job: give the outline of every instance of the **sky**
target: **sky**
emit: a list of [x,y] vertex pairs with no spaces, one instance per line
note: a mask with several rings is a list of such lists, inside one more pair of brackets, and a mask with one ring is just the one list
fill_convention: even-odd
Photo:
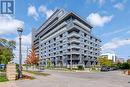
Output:
[[130,55],[130,0],[15,0],[15,14],[11,15],[7,14],[6,15],[0,14],[0,38],[4,38],[10,40],[15,40],[17,44],[16,45],[16,49],[14,50],[15,56],[14,62],[18,62],[18,49],[19,45],[17,30],[18,27],[22,27],[24,30],[22,37],[22,53],[23,61],[25,60],[27,53],[27,46],[29,49],[31,42],[31,29],[33,28],[38,29],[50,15],[52,15],[55,10],[59,8],[65,9],[67,11],[72,11],[77,14],[82,18],[89,22],[93,27],[92,32],[93,35],[101,39],[102,43],[101,42],[102,53],[110,52],[111,53],[116,53],[116,54],[119,58],[123,58],[127,59]]

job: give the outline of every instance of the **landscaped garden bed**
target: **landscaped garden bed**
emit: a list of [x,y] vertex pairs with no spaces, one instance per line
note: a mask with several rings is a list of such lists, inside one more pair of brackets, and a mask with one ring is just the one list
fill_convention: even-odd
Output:
[[[23,75],[23,76],[20,80],[26,80],[27,79],[28,80],[32,80],[36,78],[28,75]],[[18,77],[16,77],[16,80],[19,80]]]
[[130,75],[130,70],[128,70],[128,75]]
[[0,73],[0,82],[4,82],[8,81],[7,77],[6,77],[5,73]]
[[124,70],[123,73],[127,75],[130,75],[130,70]]

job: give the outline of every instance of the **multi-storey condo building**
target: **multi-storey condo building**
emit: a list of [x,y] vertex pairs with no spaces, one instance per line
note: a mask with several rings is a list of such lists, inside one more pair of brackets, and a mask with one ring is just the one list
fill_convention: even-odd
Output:
[[97,58],[100,54],[100,39],[97,38],[91,34],[92,26],[73,12],[67,12],[62,9],[58,9],[53,13],[51,17],[47,19],[39,29],[35,30],[32,31],[33,44],[35,45],[37,54],[39,56],[41,65],[46,65],[48,59],[51,60],[54,65],[57,65],[61,63],[65,66],[70,65],[71,61],[73,65],[82,64],[83,64],[87,67],[91,66],[89,65],[97,64]]

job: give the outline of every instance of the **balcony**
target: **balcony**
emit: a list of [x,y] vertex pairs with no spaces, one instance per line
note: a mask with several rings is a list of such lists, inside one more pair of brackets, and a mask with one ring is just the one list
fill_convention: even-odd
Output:
[[66,55],[67,54],[80,54],[80,51],[78,50],[73,50],[71,51],[67,51]]
[[76,32],[70,32],[72,33],[68,34],[68,37],[78,37],[79,39],[80,35]]
[[79,43],[80,43],[80,40],[75,38],[69,38],[68,43],[74,43],[72,42]]
[[72,44],[67,47],[69,48],[75,48],[80,49],[80,46],[75,44]]

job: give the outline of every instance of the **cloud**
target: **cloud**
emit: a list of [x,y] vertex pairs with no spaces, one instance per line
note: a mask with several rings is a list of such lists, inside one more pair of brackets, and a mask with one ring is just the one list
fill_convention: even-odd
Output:
[[115,8],[119,10],[123,10],[124,8],[124,4],[122,3],[118,3],[114,5],[114,9]]
[[121,32],[125,31],[125,29],[121,29],[117,30],[109,32],[104,33],[100,36],[109,36],[114,35]]
[[[22,45],[26,45],[31,44],[31,33],[30,33],[26,35],[22,35],[21,39],[22,37]],[[18,44],[19,42],[19,37],[16,37],[15,39]]]
[[111,42],[106,43],[101,47],[102,51],[115,49],[125,45],[130,45],[130,39],[121,39],[115,38],[110,41]]
[[14,33],[18,31],[16,31],[18,27],[23,27],[24,23],[23,21],[16,19],[9,15],[2,15],[1,13],[0,18],[0,35]]
[[126,32],[129,34],[130,34],[130,31]]
[[87,21],[91,23],[89,24],[93,24],[91,25],[96,26],[103,27],[104,25],[105,24],[111,21],[113,17],[114,16],[102,16],[97,13],[92,13],[87,17]]
[[[127,27],[118,29],[117,29],[114,31],[106,32],[101,35],[101,37],[114,35],[118,34],[122,32],[123,32],[125,33],[123,34],[128,33],[130,34],[130,31],[127,30],[130,30],[130,26]],[[112,30],[114,30],[113,28]]]
[[101,6],[104,5],[105,1],[106,0],[87,0],[87,2],[90,2],[97,3]]
[[37,11],[36,10],[35,6],[31,5],[28,7],[28,16],[30,16],[34,18],[36,20],[38,20],[39,15]]
[[[21,46],[22,50],[21,48],[22,52],[22,60],[23,58],[22,62],[24,62],[26,58],[27,54],[27,47],[30,48],[31,44],[31,33],[30,33],[26,35],[22,35],[22,41],[20,42],[22,42]],[[17,37],[15,38],[16,44],[16,49],[14,50],[15,56],[15,57],[14,61],[17,62],[18,62],[19,58],[18,60],[19,56],[19,37]]]
[[46,15],[46,19],[50,17],[53,13],[53,10],[47,9],[47,7],[43,5],[42,4],[39,8],[39,12],[40,12]]
[[98,0],[100,6],[102,6],[105,2],[105,0]]

